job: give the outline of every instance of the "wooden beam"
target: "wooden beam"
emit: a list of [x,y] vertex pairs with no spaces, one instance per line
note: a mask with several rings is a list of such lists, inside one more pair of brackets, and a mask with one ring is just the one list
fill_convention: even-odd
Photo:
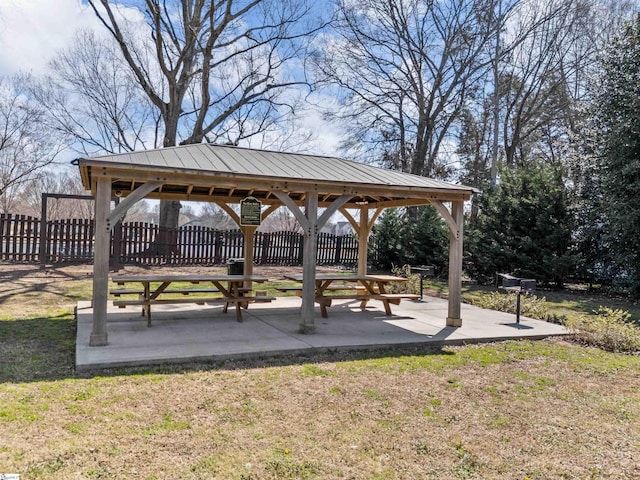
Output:
[[328,206],[318,220],[316,226],[317,230],[320,231],[321,229],[332,215],[352,198],[352,197],[348,195],[344,195],[333,201],[329,207]]
[[359,225],[351,214],[345,209],[347,208],[340,208],[340,211],[343,216],[347,219],[353,228],[356,233],[358,233],[359,229]]
[[197,175],[175,172],[155,171],[115,168],[104,168],[113,179],[134,180],[141,182],[157,180],[167,184],[188,186],[193,185],[208,188],[212,185],[222,188],[262,191],[276,191],[298,192],[315,191],[322,195],[329,194],[376,197],[397,197],[409,199],[433,199],[445,201],[470,199],[473,194],[471,189],[424,187],[406,186],[366,185],[355,183],[321,182],[310,180],[283,181],[282,179],[263,176],[239,176],[235,174],[222,174],[218,172],[202,172]]
[[[444,219],[449,227],[451,233],[457,238],[460,236],[460,231],[459,231],[457,222],[453,215],[449,211],[443,204],[441,201],[433,201],[431,202],[436,209]],[[452,208],[453,210],[453,205],[463,202],[452,202]]]
[[261,220],[264,221],[269,215],[282,206],[282,205],[278,203],[273,203],[275,204],[271,204],[268,208],[261,212]]
[[[134,204],[146,197],[151,192],[162,186],[162,182],[150,182],[141,185],[123,199],[120,202],[110,213],[107,218],[107,224],[110,231]],[[111,194],[111,187],[110,189],[110,196]]]
[[367,275],[367,262],[369,227],[369,213],[367,205],[361,205],[360,210],[360,222],[358,230],[358,236],[359,240],[358,247],[358,275]]
[[215,203],[224,211],[228,214],[235,223],[240,227],[240,216],[226,203],[222,201],[216,201]]
[[[292,214],[294,215],[305,232],[308,232],[311,228],[307,217],[293,200],[287,193],[279,191],[274,191],[273,193],[284,205],[288,207]],[[313,225],[315,226],[315,216]],[[317,195],[316,198],[316,203],[317,201]],[[317,202],[316,207],[317,209]]]
[[[245,276],[250,276],[253,274],[254,252],[254,235],[258,227],[252,226],[241,226],[244,238],[244,263],[243,272]],[[249,280],[242,285],[246,288],[250,289],[252,288],[252,284]]]

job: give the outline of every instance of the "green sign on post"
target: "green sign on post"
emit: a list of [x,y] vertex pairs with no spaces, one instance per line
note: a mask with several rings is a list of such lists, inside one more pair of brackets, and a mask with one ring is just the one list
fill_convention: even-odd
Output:
[[242,226],[260,226],[261,222],[261,207],[262,205],[260,201],[253,197],[247,197],[240,202],[241,209],[240,222]]

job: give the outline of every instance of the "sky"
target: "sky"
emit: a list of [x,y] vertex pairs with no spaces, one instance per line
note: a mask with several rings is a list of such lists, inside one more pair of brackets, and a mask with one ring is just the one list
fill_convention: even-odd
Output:
[[[46,75],[49,70],[48,64],[55,54],[69,45],[78,29],[90,29],[106,36],[106,31],[88,5],[80,0],[0,0],[0,76],[9,76],[20,73],[29,73],[37,76]],[[340,140],[340,135],[336,128],[324,121],[320,112],[316,109],[309,109],[299,120],[303,128],[315,133],[315,137],[311,145],[303,147],[307,153],[322,155],[339,155],[338,148]],[[58,168],[77,168],[71,166],[70,162],[79,156],[77,152],[70,150],[58,157]],[[335,103],[335,98],[316,94],[313,99],[316,104],[330,105]],[[196,212],[200,205],[188,203]],[[254,139],[253,144],[244,146],[260,147]]]
[[0,0],[0,71],[2,75],[9,75],[23,71],[39,74],[47,72],[47,64],[55,52],[65,47],[78,29],[99,29],[100,25],[90,8],[77,0]]
[[[48,63],[57,52],[69,45],[76,31],[80,29],[90,29],[105,35],[105,30],[93,13],[91,8],[80,0],[0,0],[0,76],[9,76],[23,71],[36,75],[47,75]],[[340,136],[336,128],[325,122],[318,111],[310,110],[301,119],[303,127],[315,132],[316,138],[306,153],[325,155],[337,155]],[[316,94],[314,101],[318,104],[330,105],[335,99]],[[76,154],[70,154],[70,158],[75,158]]]

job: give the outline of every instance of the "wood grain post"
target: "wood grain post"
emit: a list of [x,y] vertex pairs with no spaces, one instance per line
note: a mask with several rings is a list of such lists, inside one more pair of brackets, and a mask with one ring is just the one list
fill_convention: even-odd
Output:
[[450,231],[450,238],[449,271],[449,283],[448,316],[446,320],[446,326],[458,327],[462,326],[461,311],[461,292],[462,270],[463,246],[463,228],[464,220],[463,201],[453,201],[451,205],[451,214],[456,226],[456,232]]
[[360,215],[358,233],[358,275],[367,275],[368,240],[370,231],[369,226],[369,210],[364,204],[360,208]]
[[[253,275],[254,253],[254,238],[257,227],[253,226],[243,226],[241,227],[244,237],[244,264],[243,271],[244,275],[249,276]],[[243,284],[244,288],[252,289],[252,282],[248,281]]]
[[316,261],[317,239],[317,223],[318,195],[314,192],[307,192],[305,202],[305,214],[307,222],[304,234],[303,277],[302,300],[302,316],[299,328],[300,333],[314,333],[315,329],[314,316],[315,294]]
[[95,210],[95,220],[96,226],[94,248],[93,289],[93,320],[92,331],[89,342],[90,346],[104,346],[108,344],[108,339],[106,326],[107,316],[107,301],[110,243],[110,233],[111,229],[108,220],[110,210],[111,188],[111,179],[107,177],[98,177],[96,181]]

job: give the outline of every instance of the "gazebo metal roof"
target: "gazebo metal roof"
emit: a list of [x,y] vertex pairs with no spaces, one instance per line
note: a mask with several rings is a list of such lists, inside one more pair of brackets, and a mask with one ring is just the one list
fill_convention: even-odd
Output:
[[94,190],[93,178],[108,169],[112,179],[112,189],[126,196],[143,183],[160,180],[164,185],[147,196],[151,199],[237,202],[250,195],[266,204],[281,203],[273,194],[274,190],[287,191],[292,199],[298,203],[303,202],[305,194],[310,189],[320,194],[320,206],[327,205],[340,196],[347,194],[354,195],[353,200],[345,207],[366,204],[379,207],[425,204],[434,199],[445,201],[470,198],[474,191],[471,187],[467,187],[333,157],[259,150],[229,146],[197,144],[78,159],[84,188]]

